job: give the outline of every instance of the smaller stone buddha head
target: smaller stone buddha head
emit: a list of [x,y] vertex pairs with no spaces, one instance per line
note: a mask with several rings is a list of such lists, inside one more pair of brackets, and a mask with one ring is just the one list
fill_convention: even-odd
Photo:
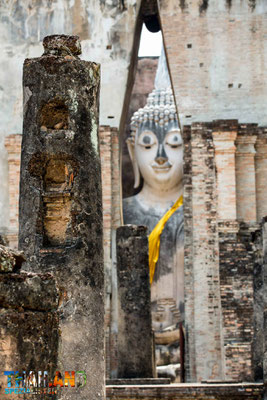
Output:
[[167,190],[175,188],[181,182],[183,173],[183,144],[173,97],[171,87],[166,89],[154,90],[149,94],[147,103],[145,107],[135,112],[131,120],[131,136],[127,140],[128,149],[133,166],[135,178],[134,188],[137,188],[140,183],[140,174],[148,185],[156,189]]

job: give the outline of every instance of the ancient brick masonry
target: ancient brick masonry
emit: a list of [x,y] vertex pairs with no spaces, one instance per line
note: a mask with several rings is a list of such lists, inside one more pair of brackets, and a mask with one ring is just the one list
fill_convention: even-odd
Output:
[[117,373],[117,313],[116,309],[117,305],[116,290],[115,286],[117,281],[116,272],[116,229],[121,225],[120,208],[120,186],[118,183],[120,179],[119,158],[119,146],[118,129],[107,126],[101,126],[99,130],[101,165],[102,191],[103,211],[103,242],[104,256],[105,278],[105,346],[106,376],[110,377]]
[[212,125],[196,123],[189,127],[184,128],[184,207],[185,229],[185,310],[186,332],[186,381],[192,381],[224,379],[223,360],[223,347],[221,327],[221,304],[220,297],[218,235],[216,228],[216,181],[214,159],[214,150],[212,138]]
[[150,289],[148,263],[148,247],[147,228],[143,226],[127,225],[117,228],[117,263],[118,285],[118,308],[119,312],[118,329],[118,378],[150,378],[154,377],[153,361],[153,341],[151,323],[150,296]]
[[134,385],[122,386],[107,386],[107,400],[138,400],[142,399],[165,400],[223,400],[240,400],[244,399],[251,400],[262,400],[263,396],[263,384],[207,384],[193,384],[173,385],[150,385],[138,386]]
[[[222,188],[217,187],[218,201],[218,208],[221,204],[221,213],[218,223],[220,250],[220,279],[225,357],[225,373],[226,379],[239,380],[262,380],[263,372],[262,350],[263,346],[263,306],[262,291],[263,285],[262,278],[263,262],[259,256],[258,245],[258,239],[261,234],[257,221],[260,222],[265,210],[266,187],[266,156],[264,152],[266,140],[266,128],[260,128],[255,124],[238,124],[237,120],[217,121],[213,124],[213,136],[217,157],[220,150],[218,146],[218,138],[228,144],[222,152],[228,162],[224,166],[224,170],[220,170],[218,160],[216,160],[217,174],[217,181],[223,173],[226,177],[235,174],[231,180],[225,178]],[[235,186],[236,200],[230,194],[229,185]],[[226,194],[227,198],[222,197]]]
[[255,145],[257,138],[257,124],[245,124],[239,126],[236,142],[236,178],[237,208],[237,220],[250,224],[257,221],[256,198],[256,186],[255,163]]
[[81,52],[79,38],[60,35],[44,38],[45,54],[39,58],[25,60],[23,81],[24,99],[24,115],[21,170],[20,201],[20,225],[19,244],[28,258],[25,268],[30,271],[52,272],[60,289],[59,324],[60,334],[57,367],[61,370],[85,370],[87,374],[87,383],[84,387],[65,392],[62,398],[97,399],[104,398],[104,277],[102,239],[102,213],[100,165],[98,135],[98,113],[99,65],[91,62],[82,61],[77,57]]
[[255,147],[256,151],[255,160],[256,187],[256,192],[257,214],[257,221],[260,222],[267,214],[267,203],[266,198],[267,178],[266,180],[267,172],[267,127],[263,128],[257,128],[257,139]]
[[253,309],[254,298],[253,287],[253,273],[254,263],[252,239],[250,229],[255,225],[256,219],[255,174],[254,160],[255,152],[253,144],[256,140],[255,124],[239,125],[237,120],[220,120],[212,122],[212,133],[215,151],[216,174],[217,180],[217,199],[218,215],[217,226],[219,237],[220,285],[223,325],[225,376],[226,380],[243,381],[251,381],[254,377],[254,368],[252,364],[253,354],[252,346],[254,321],[255,317]]
[[18,134],[13,134],[6,137],[5,142],[5,146],[7,150],[8,154],[8,160],[9,182],[9,230],[7,236],[9,242],[9,246],[13,248],[17,248],[18,244],[18,222],[19,200],[19,191],[20,169],[21,143],[22,135]]
[[[214,379],[216,375],[222,379],[238,381],[262,380],[263,372],[262,348],[264,342],[263,333],[263,256],[259,257],[258,242],[262,235],[256,222],[264,215],[266,190],[266,156],[260,147],[266,147],[266,129],[253,124],[238,124],[238,120],[218,120],[211,123],[197,123],[184,127],[184,184],[185,252],[185,299],[186,343],[186,364],[187,380],[201,380],[205,376]],[[209,361],[208,350],[211,356],[217,354],[216,363]]]
[[[266,12],[267,6],[266,2],[255,0],[246,0],[239,2],[228,0],[220,2],[201,0],[197,2],[184,0],[161,0],[159,4],[159,11],[164,39],[173,85],[182,125],[186,125],[195,122],[211,121],[216,118],[230,119],[237,118],[242,122],[255,122],[266,126],[265,99],[264,88],[266,84],[267,77],[265,65],[261,62],[265,40]],[[252,26],[252,31],[246,28]]]
[[254,381],[254,376],[252,362],[252,348],[251,344],[253,339],[253,319],[254,315],[253,310],[254,295],[253,290],[253,269],[254,265],[253,250],[251,243],[250,232],[245,230],[238,233],[230,232],[220,232],[220,278],[221,298],[223,318],[223,330],[225,354],[225,371],[226,379],[237,381]]
[[267,246],[267,219],[265,216],[262,220],[257,231],[253,234],[254,260],[254,302],[253,306],[254,310],[254,329],[253,352],[253,365],[254,379],[257,381],[263,381],[266,387],[267,377],[266,370],[267,362],[266,353],[267,355],[266,320],[266,315],[267,293],[266,288],[267,278],[267,256],[266,252]]

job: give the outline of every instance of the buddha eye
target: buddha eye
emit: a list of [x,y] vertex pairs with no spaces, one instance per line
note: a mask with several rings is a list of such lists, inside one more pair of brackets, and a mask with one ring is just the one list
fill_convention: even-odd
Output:
[[181,146],[182,145],[182,141],[181,134],[178,132],[169,132],[169,133],[166,138],[166,144],[170,146],[172,148],[177,148]]
[[148,144],[146,145],[150,145],[151,141],[151,137],[147,135],[146,134],[143,138],[143,143]]
[[147,149],[149,149],[156,143],[156,139],[154,133],[152,132],[148,132],[145,131],[139,136],[138,140],[138,144]]

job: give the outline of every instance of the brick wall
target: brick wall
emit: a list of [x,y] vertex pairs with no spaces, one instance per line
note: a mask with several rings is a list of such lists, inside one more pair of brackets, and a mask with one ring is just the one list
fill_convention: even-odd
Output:
[[177,385],[173,384],[171,385],[148,385],[108,386],[106,388],[106,396],[107,400],[139,400],[143,399],[146,400],[150,399],[157,400],[192,400],[190,399],[199,400],[237,400],[248,399],[261,400],[263,397],[263,384],[237,384],[233,385],[229,384],[224,385],[222,384],[200,384],[196,385],[190,384]]
[[267,203],[266,199],[267,187],[267,178],[266,180],[267,172],[267,128],[257,128],[257,139],[255,147],[256,151],[255,160],[256,187],[256,193],[257,215],[257,221],[261,222],[262,218],[267,215]]
[[160,14],[164,40],[177,104],[182,125],[190,124],[196,121],[211,121],[215,119],[228,119],[237,118],[241,122],[255,122],[261,125],[267,125],[267,115],[265,111],[265,98],[267,82],[267,71],[265,67],[267,55],[265,41],[267,13],[267,4],[264,0],[222,1],[192,1],[160,0]]
[[190,127],[186,126],[184,130],[184,139],[185,143],[184,154],[184,207],[185,229],[185,316],[186,332],[186,381],[219,380],[224,380],[222,335],[221,328],[221,315],[219,269],[219,252],[218,233],[216,224],[217,220],[216,183],[213,142],[212,137],[212,124],[195,123]]
[[8,177],[9,183],[8,187],[9,195],[9,225],[7,235],[8,242],[10,247],[17,248],[18,246],[18,224],[19,202],[19,192],[20,170],[20,164],[21,146],[22,134],[12,134],[7,136],[5,140],[5,145],[8,155]]
[[225,355],[225,377],[227,380],[242,381],[253,381],[254,375],[252,365],[252,343],[254,330],[253,327],[254,323],[253,319],[254,315],[253,310],[254,297],[253,288],[253,271],[254,265],[253,250],[250,241],[250,236],[248,228],[238,234],[232,233],[220,232],[220,277],[221,299],[223,318],[223,331]]
[[[238,120],[218,120],[211,123],[197,123],[184,127],[184,199],[185,235],[185,286],[186,340],[186,366],[187,380],[202,380],[206,373],[206,379],[214,379],[211,355],[217,354],[216,360],[221,363],[222,372],[220,378],[235,381],[249,381],[262,378],[263,315],[262,300],[263,296],[262,259],[258,256],[257,241],[259,226],[256,221],[256,214],[262,215],[264,211],[267,186],[266,156],[260,145],[266,146],[266,128],[259,128],[254,124],[238,124]],[[205,346],[201,343],[205,337]]]
[[237,206],[237,217],[238,221],[243,221],[249,223],[255,223],[257,219],[256,202],[256,187],[255,164],[255,145],[257,138],[257,125],[253,124],[243,124],[239,126],[236,142],[236,184]]

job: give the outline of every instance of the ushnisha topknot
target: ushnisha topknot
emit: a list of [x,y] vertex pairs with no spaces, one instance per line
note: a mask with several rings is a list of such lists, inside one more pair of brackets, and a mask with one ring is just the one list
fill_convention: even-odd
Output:
[[148,95],[147,104],[134,113],[131,119],[131,139],[133,140],[140,126],[145,124],[148,126],[154,124],[161,126],[167,125],[171,122],[176,123],[179,127],[178,122],[177,114],[171,87],[164,89],[155,89]]

